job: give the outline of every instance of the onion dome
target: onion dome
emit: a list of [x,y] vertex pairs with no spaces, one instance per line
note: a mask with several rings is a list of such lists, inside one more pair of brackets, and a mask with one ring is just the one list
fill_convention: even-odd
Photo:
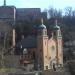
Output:
[[54,30],[60,30],[60,26],[57,25],[57,19],[55,22]]
[[39,29],[46,29],[46,26],[43,24],[39,26]]
[[42,23],[38,28],[39,29],[46,29],[46,26],[43,24],[43,19],[41,19],[41,23]]

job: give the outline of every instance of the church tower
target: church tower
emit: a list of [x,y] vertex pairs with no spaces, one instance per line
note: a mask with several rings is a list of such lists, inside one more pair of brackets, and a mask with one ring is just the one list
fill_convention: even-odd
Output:
[[63,52],[62,41],[62,37],[60,28],[57,24],[57,20],[55,21],[54,32],[56,43],[56,55],[57,61],[57,65],[61,67],[63,66]]
[[39,26],[38,29],[37,42],[37,57],[38,61],[37,59],[38,63],[38,69],[40,69],[44,70],[48,69],[47,61],[48,47],[48,39],[46,26],[43,24],[43,19],[41,19],[42,25]]

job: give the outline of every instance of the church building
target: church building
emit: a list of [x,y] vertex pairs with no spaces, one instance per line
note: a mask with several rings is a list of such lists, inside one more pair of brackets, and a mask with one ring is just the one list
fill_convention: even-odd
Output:
[[43,23],[43,18],[42,20],[42,24],[38,26],[37,32],[37,36],[36,37],[32,36],[28,36],[27,38],[22,37],[24,38],[17,44],[18,49],[19,47],[18,51],[21,50],[20,54],[21,52],[23,55],[20,61],[21,61],[21,64],[34,64],[34,68],[36,68],[42,70],[53,69],[53,66],[58,67],[63,67],[63,52],[62,41],[62,37],[60,28],[57,24],[57,20],[53,29],[52,35],[50,38],[47,34],[47,29],[45,25]]
[[[23,19],[27,17],[24,16],[26,11],[22,12],[24,11],[21,9],[17,9],[13,6],[6,6],[6,0],[4,0],[4,6],[0,6],[0,21],[3,21],[1,22],[5,21],[6,24],[7,22],[7,26],[9,21],[9,25],[11,25],[10,27],[12,31],[11,32],[13,33],[9,33],[12,35],[12,44],[13,50],[12,54],[14,51],[14,58],[15,56],[14,60],[15,59],[17,54],[18,55],[20,56],[20,60],[17,62],[21,62],[19,63],[25,65],[30,65],[30,64],[34,65],[34,69],[41,70],[53,69],[53,65],[55,67],[63,67],[63,51],[62,40],[62,36],[60,26],[59,27],[56,20],[55,25],[53,28],[53,31],[51,32],[52,36],[50,38],[49,35],[47,33],[47,29],[45,24],[44,26],[43,19],[41,19],[41,23],[43,24],[39,25],[38,24],[37,32],[37,36],[35,36],[31,35],[24,38],[24,35],[21,40],[22,41],[20,41],[16,43],[16,32],[14,26],[15,26],[15,22],[19,22],[20,20],[21,19],[25,20]],[[33,15],[31,16],[34,16],[33,18],[37,17],[38,16],[40,15],[40,10],[36,8],[37,12],[38,12],[37,15],[36,17],[36,14],[35,12],[35,16]],[[25,9],[23,10],[28,10],[30,12],[30,9]],[[20,18],[20,14],[23,17],[21,18]],[[20,13],[23,12],[23,15]],[[0,26],[4,27],[1,25],[0,25]],[[2,30],[1,33],[3,32]],[[16,63],[15,61],[14,64]],[[32,13],[28,13],[30,14]],[[6,25],[5,23],[4,25]],[[6,32],[5,30],[4,32]],[[34,13],[34,10],[33,11]],[[16,21],[17,20],[19,21]],[[9,29],[9,26],[8,27]]]

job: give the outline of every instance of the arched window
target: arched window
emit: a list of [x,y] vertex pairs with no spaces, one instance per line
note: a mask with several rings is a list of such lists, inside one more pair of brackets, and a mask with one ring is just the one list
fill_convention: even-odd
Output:
[[51,47],[52,50],[55,50],[55,46],[53,44]]

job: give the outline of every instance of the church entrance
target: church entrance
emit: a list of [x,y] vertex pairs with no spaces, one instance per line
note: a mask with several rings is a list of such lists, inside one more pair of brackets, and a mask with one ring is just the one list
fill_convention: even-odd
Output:
[[54,60],[50,60],[50,68],[55,70],[56,66],[56,59],[52,59]]

